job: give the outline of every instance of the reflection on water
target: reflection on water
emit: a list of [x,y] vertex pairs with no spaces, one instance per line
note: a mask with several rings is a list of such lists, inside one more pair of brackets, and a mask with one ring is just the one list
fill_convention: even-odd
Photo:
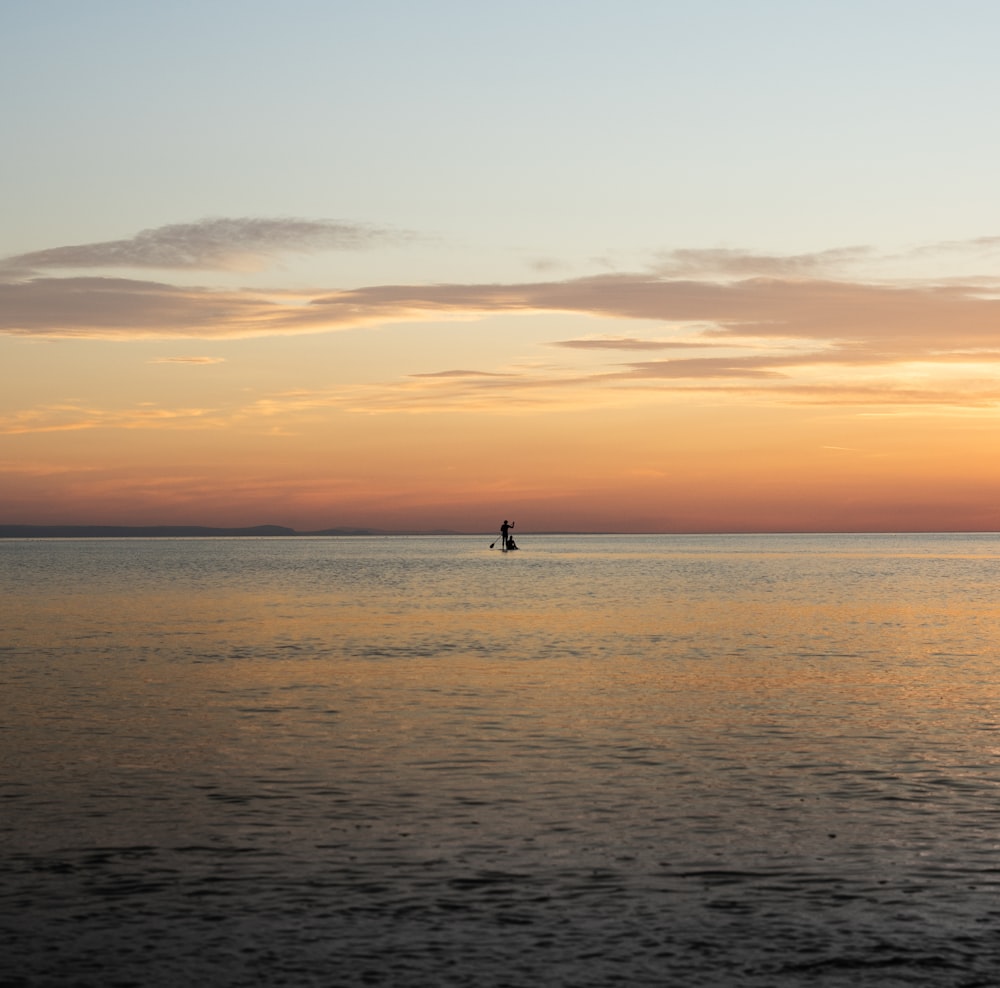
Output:
[[1000,733],[992,645],[999,638],[998,539],[992,536],[523,538],[520,554],[489,553],[482,538],[0,542],[3,630],[0,642],[1,927],[11,984],[174,984],[597,985],[995,984],[1000,967]]

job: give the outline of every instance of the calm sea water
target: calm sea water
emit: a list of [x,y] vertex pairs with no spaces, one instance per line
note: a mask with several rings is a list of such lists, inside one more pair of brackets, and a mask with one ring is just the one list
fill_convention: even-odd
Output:
[[4,986],[343,985],[994,986],[1000,984],[1000,536],[523,537],[519,553],[489,551],[490,538],[0,541],[0,981]]

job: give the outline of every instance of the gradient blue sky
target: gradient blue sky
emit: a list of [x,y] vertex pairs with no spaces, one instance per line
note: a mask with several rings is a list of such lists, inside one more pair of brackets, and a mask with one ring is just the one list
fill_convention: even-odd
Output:
[[545,528],[656,529],[780,527],[793,510],[795,527],[996,527],[997,475],[990,458],[996,438],[1000,221],[997,211],[1000,6],[985,2],[465,2],[35,2],[0,7],[4,206],[0,226],[0,357],[9,381],[0,400],[0,521],[96,521],[393,525],[477,529],[519,509]]

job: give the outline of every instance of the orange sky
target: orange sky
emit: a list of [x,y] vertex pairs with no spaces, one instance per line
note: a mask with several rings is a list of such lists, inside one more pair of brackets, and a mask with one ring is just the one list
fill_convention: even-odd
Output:
[[[346,340],[337,335],[288,340],[280,356],[250,340],[216,346],[223,363],[155,363],[162,343],[89,344],[107,351],[122,389],[102,395],[111,378],[98,376],[74,395],[52,380],[52,398],[4,419],[2,441],[5,476],[0,515],[10,522],[247,525],[272,522],[304,530],[334,526],[489,531],[505,516],[521,520],[522,530],[661,531],[943,529],[979,530],[996,528],[1000,468],[992,454],[997,416],[980,381],[973,400],[947,390],[949,368],[926,367],[917,398],[898,380],[899,368],[879,366],[881,400],[857,396],[857,378],[826,374],[818,382],[789,375],[747,382],[718,371],[704,378],[618,380],[621,353],[582,370],[531,361],[509,370],[331,385],[325,368],[308,387],[290,388],[280,378],[312,375],[306,365],[326,351],[323,367],[334,367]],[[4,344],[28,378],[39,353],[50,363],[65,349],[67,375],[79,372],[78,344],[16,342]],[[380,349],[377,331],[362,330],[364,348]]]

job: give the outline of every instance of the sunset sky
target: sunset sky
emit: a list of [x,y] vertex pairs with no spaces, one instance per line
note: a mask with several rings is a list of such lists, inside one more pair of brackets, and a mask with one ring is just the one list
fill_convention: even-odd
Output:
[[1000,58],[1000,6],[991,0],[538,0],[500,4],[465,0],[171,0],[15,0],[0,6],[3,153],[0,157],[0,523],[257,525],[494,531],[505,516],[521,531],[1000,530]]

